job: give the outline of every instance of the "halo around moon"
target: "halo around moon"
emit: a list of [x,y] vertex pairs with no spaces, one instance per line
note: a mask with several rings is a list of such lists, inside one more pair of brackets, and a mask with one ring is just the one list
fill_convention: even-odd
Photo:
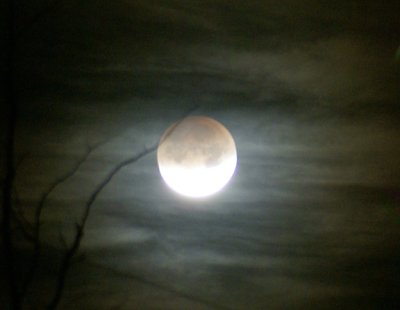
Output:
[[219,122],[211,118],[203,116],[192,116],[186,118],[171,125],[165,132],[161,138],[157,151],[157,159],[160,173],[163,179],[170,188],[180,194],[189,197],[197,198],[211,195],[221,190],[229,181],[233,175],[237,164],[237,154],[234,139],[227,129]]

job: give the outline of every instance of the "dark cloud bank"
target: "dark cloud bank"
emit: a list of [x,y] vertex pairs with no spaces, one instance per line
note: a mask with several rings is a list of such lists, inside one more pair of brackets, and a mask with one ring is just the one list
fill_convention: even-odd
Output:
[[[170,192],[160,179],[154,153],[122,170],[104,190],[93,207],[81,251],[83,258],[70,269],[61,309],[395,309],[399,306],[400,218],[399,64],[395,54],[399,44],[398,1],[355,1],[131,1],[65,1],[51,7],[34,22],[30,22],[47,4],[21,3],[19,8],[18,71],[19,113],[17,155],[27,154],[18,171],[16,186],[28,217],[36,200],[50,182],[70,168],[84,152],[86,143],[102,142],[74,176],[56,189],[49,199],[44,212],[43,237],[46,246],[41,268],[27,302],[27,309],[38,309],[54,290],[53,275],[59,261],[60,252],[59,233],[69,238],[86,199],[96,185],[114,165],[158,141],[165,129],[191,107],[199,106],[195,113],[215,117],[229,128],[236,141],[239,161],[235,177],[220,194],[201,201],[183,199]],[[29,248],[22,243],[18,248],[18,259],[23,266],[29,258]]]

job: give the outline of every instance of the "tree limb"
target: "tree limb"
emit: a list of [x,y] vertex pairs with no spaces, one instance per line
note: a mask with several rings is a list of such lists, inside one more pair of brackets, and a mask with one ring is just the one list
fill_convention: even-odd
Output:
[[[155,151],[158,147],[159,143],[154,143],[153,145],[145,149],[134,156],[123,161],[115,166],[97,186],[87,200],[81,220],[79,224],[76,224],[76,233],[73,241],[69,249],[65,252],[60,266],[57,285],[55,293],[47,308],[48,310],[52,310],[56,309],[61,299],[65,284],[66,275],[71,265],[71,260],[78,251],[84,235],[84,230],[93,205],[101,191],[107,186],[115,175],[123,168],[138,161],[147,155]],[[174,128],[176,128],[183,120],[186,117],[198,108],[197,106],[186,112],[181,120],[177,122]],[[161,144],[165,139],[160,142]]]
[[58,186],[66,181],[74,175],[75,175],[82,165],[88,158],[93,151],[101,145],[107,141],[104,141],[91,146],[87,143],[87,148],[84,154],[72,168],[72,169],[63,175],[52,182],[47,189],[41,196],[35,211],[33,227],[33,254],[28,270],[25,280],[22,287],[21,297],[24,298],[26,295],[27,291],[33,280],[36,271],[41,250],[40,234],[41,230],[41,218],[43,209],[48,198],[54,191]]

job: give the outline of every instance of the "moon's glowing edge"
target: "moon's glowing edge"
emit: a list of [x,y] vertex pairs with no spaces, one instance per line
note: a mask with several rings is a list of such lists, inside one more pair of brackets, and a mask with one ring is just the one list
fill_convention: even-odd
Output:
[[230,180],[235,172],[237,161],[237,157],[236,152],[229,157],[224,159],[223,162],[216,166],[208,167],[185,168],[177,165],[171,166],[159,166],[161,176],[165,182],[171,189],[180,194],[187,197],[198,198],[209,196],[221,190]]

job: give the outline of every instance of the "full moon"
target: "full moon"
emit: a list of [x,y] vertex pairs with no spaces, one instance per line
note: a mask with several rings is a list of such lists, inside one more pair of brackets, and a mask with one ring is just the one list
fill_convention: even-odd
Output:
[[237,155],[235,143],[233,138],[229,131],[219,122],[211,118],[203,116],[191,116],[183,119],[171,125],[161,137],[157,151],[157,159],[160,173],[164,181],[171,189],[180,194],[189,197],[198,198],[211,195],[221,190],[229,181],[234,173],[237,162]]

